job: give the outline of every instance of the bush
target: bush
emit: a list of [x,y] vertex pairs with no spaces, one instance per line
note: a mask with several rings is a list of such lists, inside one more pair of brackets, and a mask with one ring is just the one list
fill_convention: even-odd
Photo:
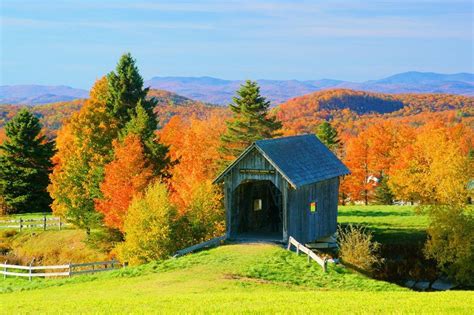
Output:
[[362,271],[370,273],[375,269],[373,268],[381,262],[378,252],[380,244],[372,240],[373,238],[372,234],[364,229],[366,228],[349,225],[345,228],[341,227],[337,232],[339,248],[339,257],[345,262]]
[[192,192],[190,197],[190,202],[187,208],[181,213],[179,218],[176,222],[174,228],[174,237],[177,247],[182,248],[204,242],[216,237],[222,236],[225,232],[224,211],[222,201],[222,194],[215,188],[209,180],[198,185]]
[[427,231],[429,238],[425,246],[424,252],[427,257],[435,259],[438,263],[438,267],[457,283],[472,286],[474,285],[474,215],[471,208],[461,206],[447,205],[437,205],[433,206],[423,207],[428,214],[431,221]]
[[173,233],[172,229],[174,220],[176,219],[176,211],[169,201],[168,192],[164,184],[157,182],[148,187],[142,197],[137,197],[132,201],[125,219],[124,228],[125,241],[117,246],[116,251],[121,261],[126,262],[132,265],[136,265],[152,261],[166,258],[176,250],[174,239],[172,237]]

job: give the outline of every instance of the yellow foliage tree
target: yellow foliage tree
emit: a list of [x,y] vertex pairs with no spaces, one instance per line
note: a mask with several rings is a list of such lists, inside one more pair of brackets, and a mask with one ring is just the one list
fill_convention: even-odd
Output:
[[438,123],[431,123],[423,127],[411,145],[400,151],[400,155],[391,169],[389,184],[395,195],[402,199],[419,201],[424,204],[464,204],[467,198],[467,183],[473,175],[473,166],[466,153],[461,150],[459,138],[455,138],[448,127]]
[[169,200],[168,193],[165,185],[159,182],[155,182],[146,189],[143,196],[134,198],[128,210],[124,225],[124,229],[125,241],[117,246],[117,253],[121,261],[127,262],[132,265],[136,265],[168,257],[176,250],[175,242],[173,238],[173,226],[176,215],[176,210]]
[[78,227],[84,228],[89,232],[91,227],[100,224],[100,214],[94,210],[94,199],[101,197],[100,184],[103,178],[103,167],[111,159],[112,141],[117,135],[116,121],[107,112],[105,101],[108,89],[107,81],[105,77],[96,82],[91,91],[89,98],[79,112],[75,113],[68,122],[59,130],[56,145],[57,152],[53,158],[54,168],[50,177],[51,183],[48,189],[53,199],[52,210],[57,215],[64,216]]

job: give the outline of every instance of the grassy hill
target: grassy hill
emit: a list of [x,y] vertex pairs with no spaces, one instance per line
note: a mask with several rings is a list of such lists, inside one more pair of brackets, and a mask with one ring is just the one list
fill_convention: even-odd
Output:
[[[249,313],[274,313],[278,312],[315,313],[450,313],[473,314],[474,293],[470,291],[431,292],[427,293],[415,292],[388,282],[376,280],[330,264],[326,275],[316,263],[308,263],[305,258],[276,245],[264,244],[230,244],[179,258],[156,262],[137,267],[130,267],[108,273],[59,279],[35,279],[31,281],[21,278],[0,279],[0,296],[3,312],[8,313],[80,312],[97,313],[166,312],[181,313],[206,312]],[[412,251],[420,251],[415,245],[424,240],[427,221],[426,216],[416,215],[413,206],[375,206],[340,206],[339,220],[341,224],[362,224],[374,233],[376,239],[383,244],[387,251],[394,252],[393,262],[400,266],[399,247]],[[47,240],[77,239],[83,231],[63,230],[64,231],[22,232],[13,239],[26,245],[18,247],[24,251],[41,248]],[[408,267],[414,265],[414,261],[407,261]],[[60,245],[64,241],[54,241]]]
[[432,293],[416,293],[389,283],[371,279],[339,267],[331,266],[325,275],[316,263],[309,264],[305,258],[275,245],[265,244],[233,244],[186,256],[133,268],[127,268],[106,274],[78,277],[69,279],[26,281],[15,279],[2,280],[2,310],[6,313],[80,312],[101,313],[185,312],[268,313],[285,312],[308,313],[352,313],[356,312],[371,313],[472,313],[474,294],[467,291]]

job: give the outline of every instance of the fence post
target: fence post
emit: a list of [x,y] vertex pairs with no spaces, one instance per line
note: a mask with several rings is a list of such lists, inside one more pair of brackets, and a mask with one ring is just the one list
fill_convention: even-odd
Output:
[[298,256],[299,254],[299,250],[300,252],[299,246],[299,242],[298,245],[296,247],[296,252]]
[[71,277],[72,273],[72,266],[71,261],[68,265],[69,269],[68,272],[68,276]]
[[7,273],[7,266],[6,265],[8,260],[5,260],[5,261],[4,265],[5,263],[4,270],[4,278],[5,280],[7,276],[6,271]]
[[23,220],[20,216],[20,221],[19,219],[20,222],[20,224],[19,227],[21,233],[22,229],[23,225],[22,227]]
[[45,232],[46,230],[47,225],[46,222],[46,217],[44,214],[43,219],[43,228]]
[[33,280],[32,279],[32,268],[31,268],[33,263],[35,259],[33,258],[30,263],[29,266],[29,281]]
[[62,226],[61,218],[59,215],[59,230],[61,230],[61,224]]
[[323,271],[326,272],[327,270],[327,258],[325,257],[323,261]]

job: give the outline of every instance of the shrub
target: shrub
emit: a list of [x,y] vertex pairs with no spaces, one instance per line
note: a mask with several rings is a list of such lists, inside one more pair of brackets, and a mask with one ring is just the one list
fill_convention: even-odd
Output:
[[447,205],[434,205],[432,206],[424,207],[430,218],[430,224],[427,231],[429,238],[425,246],[424,252],[427,258],[432,258],[436,260],[440,269],[446,273],[451,278],[458,283],[473,286],[474,284],[474,215],[471,208],[461,206]]
[[157,182],[150,185],[145,191],[144,196],[134,198],[128,210],[124,225],[124,229],[125,241],[117,246],[116,251],[121,261],[126,262],[132,265],[136,265],[168,257],[176,249],[172,237],[172,229],[173,223],[176,217],[176,211],[169,201],[168,192],[164,184]]
[[223,235],[225,231],[224,212],[222,201],[222,194],[212,185],[211,181],[205,181],[194,188],[190,196],[189,206],[181,211],[179,219],[175,222],[174,231],[175,229],[174,237],[177,247],[182,248],[200,243]]
[[376,265],[378,265],[381,261],[378,252],[380,244],[374,241],[371,233],[366,231],[365,228],[349,225],[344,228],[340,227],[337,233],[339,248],[339,257],[345,262],[362,271],[371,273]]

